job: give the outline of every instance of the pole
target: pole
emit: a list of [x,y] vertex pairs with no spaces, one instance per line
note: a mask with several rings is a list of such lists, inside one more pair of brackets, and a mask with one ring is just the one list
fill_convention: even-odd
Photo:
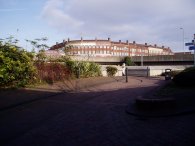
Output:
[[195,65],[195,49],[194,51],[194,67]]
[[[194,51],[194,67],[195,65],[195,49]],[[195,46],[195,33],[194,36],[194,41],[193,45]]]
[[143,54],[141,54],[141,66],[143,66]]
[[127,66],[125,70],[126,78],[126,84],[128,81],[128,71]]
[[179,28],[182,29],[182,44],[183,52],[185,55],[184,46],[184,29],[183,28]]

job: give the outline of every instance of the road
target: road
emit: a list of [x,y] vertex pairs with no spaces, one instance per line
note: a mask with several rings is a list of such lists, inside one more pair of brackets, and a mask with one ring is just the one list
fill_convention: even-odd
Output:
[[[55,93],[48,91],[17,90],[11,93],[2,93],[0,99],[5,99],[5,95],[11,101],[4,101],[4,106],[7,102],[7,108],[3,107],[0,111],[0,139],[1,145],[16,146],[89,146],[171,146],[195,146],[195,115],[193,114],[179,116],[167,117],[149,118],[130,115],[125,112],[125,109],[128,105],[133,103],[136,97],[152,93],[154,89],[162,85],[165,81],[159,78],[129,77],[129,81],[127,84],[124,79],[120,80],[116,79],[115,81],[106,84],[102,84],[94,86],[89,86],[85,88],[76,88],[70,92],[59,92]],[[20,98],[26,101],[24,102],[14,104],[14,102],[19,101]],[[12,106],[8,104],[12,102]],[[29,97],[31,100],[27,100]]]

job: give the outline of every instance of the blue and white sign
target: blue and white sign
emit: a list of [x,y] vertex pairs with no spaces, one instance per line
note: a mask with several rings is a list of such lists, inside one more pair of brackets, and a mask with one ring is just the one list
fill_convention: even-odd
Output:
[[185,46],[189,46],[194,45],[193,43],[185,43]]
[[191,46],[190,45],[189,50],[195,50],[195,46]]

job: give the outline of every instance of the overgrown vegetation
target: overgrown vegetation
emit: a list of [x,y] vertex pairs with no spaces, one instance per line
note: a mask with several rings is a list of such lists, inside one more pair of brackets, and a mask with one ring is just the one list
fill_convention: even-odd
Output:
[[69,70],[64,64],[55,62],[49,63],[40,62],[36,62],[35,65],[35,66],[37,70],[37,77],[39,80],[39,82],[45,82],[51,84],[52,84],[56,81],[61,81],[69,78],[71,75]]
[[[81,62],[72,60],[67,56],[55,59],[46,58],[48,57],[45,54],[45,49],[47,45],[38,43],[41,41],[46,41],[46,38],[39,39],[35,39],[34,41],[27,40],[27,42],[30,42],[33,48],[31,52],[29,52],[17,46],[18,40],[14,40],[13,36],[6,39],[8,40],[0,40],[0,87],[23,87],[28,84],[41,83],[49,83],[51,84],[56,81],[60,81],[72,77],[77,77],[79,73],[79,77],[92,77],[101,76],[101,69],[99,65],[95,63],[81,61]],[[35,49],[37,49],[38,52],[36,53]]]
[[117,72],[117,68],[113,66],[108,66],[106,67],[107,75],[110,76],[115,76],[115,75]]
[[33,59],[33,55],[25,50],[20,48],[13,44],[12,45],[12,40],[7,41],[9,42],[0,42],[0,87],[13,87],[24,86],[32,82],[36,79],[36,69],[33,64],[32,57]]
[[76,77],[80,76],[78,77],[94,77],[101,76],[101,69],[99,65],[95,63],[91,62],[82,61],[78,62],[80,61],[74,61],[70,59],[67,59],[65,63],[66,65],[69,69],[74,77],[76,76]]
[[195,67],[190,67],[184,70],[178,74],[174,76],[173,81],[174,83],[180,86],[195,86]]
[[127,56],[124,58],[124,62],[126,66],[133,66],[134,64],[129,56]]

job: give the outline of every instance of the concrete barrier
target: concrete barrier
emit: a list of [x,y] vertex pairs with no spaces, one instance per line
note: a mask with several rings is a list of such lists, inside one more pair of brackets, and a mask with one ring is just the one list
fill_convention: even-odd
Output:
[[148,66],[149,68],[150,76],[156,76],[160,75],[165,72],[165,69],[171,69],[173,71],[181,71],[188,67],[191,67],[189,66]]
[[190,67],[189,65],[187,66],[127,66],[128,72],[128,76],[158,76],[165,72],[165,69],[171,69],[173,71],[181,71],[188,67]]
[[127,75],[130,76],[147,76],[145,77],[150,76],[149,72],[150,74],[148,66],[128,66],[126,67],[128,71],[127,70]]
[[[127,75],[130,76],[145,76],[143,77],[152,76],[158,76],[165,72],[165,69],[171,69],[173,71],[181,71],[188,67],[190,67],[189,65],[185,66],[125,66],[127,67],[123,66],[121,66],[111,65],[117,68],[118,70],[115,76],[121,76],[125,75],[125,68],[129,69],[128,70]],[[103,76],[107,76],[106,67],[109,65],[101,65],[101,69],[102,73]]]

